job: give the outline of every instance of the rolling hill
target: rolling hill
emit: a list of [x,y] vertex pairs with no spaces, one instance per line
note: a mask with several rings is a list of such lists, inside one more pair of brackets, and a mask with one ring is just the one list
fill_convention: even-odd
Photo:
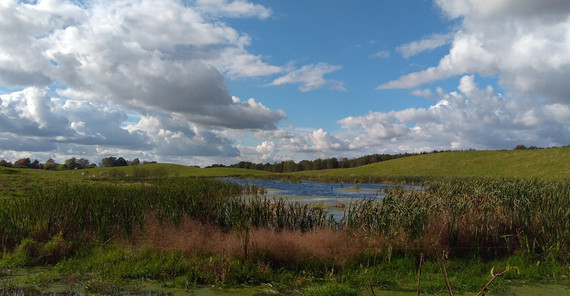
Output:
[[[353,168],[295,172],[289,175],[303,176],[346,177],[366,177],[415,176],[428,177],[453,176],[466,177],[475,176],[480,177],[551,178],[570,178],[570,147],[527,150],[456,151],[425,154],[391,160]],[[190,177],[213,177],[236,176],[265,177],[276,174],[263,171],[234,168],[200,168],[174,164],[159,163],[130,167],[97,168],[73,171],[51,171],[27,169],[9,169],[0,167],[0,174],[5,175],[20,174],[42,178],[67,179],[83,179],[108,176],[117,172],[122,176],[132,176],[137,169],[165,174],[169,176]]]
[[[315,174],[326,176],[415,176],[458,176],[463,177],[476,176],[481,177],[552,178],[570,178],[570,146],[561,148],[556,148],[529,150],[498,150],[476,151],[460,151],[425,154],[381,162],[355,168],[315,171]],[[308,172],[298,172],[303,175]]]

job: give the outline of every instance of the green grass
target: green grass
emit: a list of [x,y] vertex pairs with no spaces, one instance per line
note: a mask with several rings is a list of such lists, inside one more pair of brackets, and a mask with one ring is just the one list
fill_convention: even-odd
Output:
[[[445,152],[420,155],[386,161],[354,168],[296,172],[288,175],[300,178],[336,177],[345,178],[351,177],[359,178],[418,177],[501,177],[524,178],[545,178],[549,179],[570,178],[570,147],[529,150],[502,150]],[[10,178],[21,178],[26,175],[44,181],[63,180],[88,180],[96,178],[105,178],[117,172],[124,177],[133,175],[135,169],[140,169],[154,171],[166,171],[168,176],[187,177],[222,177],[233,176],[246,177],[279,178],[286,175],[278,174],[262,171],[232,168],[210,168],[206,169],[174,164],[148,164],[139,166],[104,168],[97,168],[73,171],[51,171],[27,169],[11,169],[0,167],[0,181]]]
[[[39,286],[42,281],[45,285],[63,281],[76,291],[82,287],[86,292],[107,294],[120,292],[121,290],[140,291],[142,283],[155,283],[154,287],[144,288],[152,291],[160,287],[187,292],[202,286],[229,287],[254,287],[269,283],[274,293],[281,293],[289,295],[366,295],[368,284],[372,285],[378,295],[392,295],[396,290],[411,296],[417,288],[417,257],[403,255],[378,264],[369,264],[364,260],[359,264],[336,269],[330,268],[324,271],[307,266],[297,271],[273,267],[260,262],[231,258],[217,255],[177,252],[165,252],[151,248],[133,248],[123,244],[109,244],[88,249],[54,266],[49,273],[44,269],[40,269],[36,276],[27,275],[14,277],[13,282],[3,281],[4,286],[10,284],[19,287]],[[569,282],[570,268],[554,261],[539,261],[515,254],[506,258],[488,261],[483,261],[478,258],[450,259],[445,262],[451,286],[455,292],[471,296],[490,280],[490,271],[494,266],[496,271],[502,271],[509,265],[512,269],[500,277],[490,286],[491,295],[509,295],[512,283],[555,283],[566,286]],[[420,288],[423,295],[447,295],[443,278],[436,259],[427,259],[422,266],[422,274]]]
[[160,163],[148,164],[136,166],[114,167],[96,168],[77,170],[51,171],[32,169],[11,169],[3,168],[0,172],[0,179],[4,175],[12,175],[17,174],[22,175],[29,175],[35,178],[44,179],[46,178],[54,180],[88,180],[112,177],[114,172],[119,172],[120,177],[132,177],[136,170],[142,170],[154,172],[158,171],[163,172],[167,172],[165,176],[172,177],[216,177],[239,176],[249,176],[253,177],[260,176],[266,176],[271,174],[267,172],[235,168],[210,168],[206,169],[174,164]]
[[530,150],[476,151],[464,151],[433,153],[391,160],[355,168],[302,172],[293,174],[298,176],[349,177],[382,177],[405,176],[432,177],[501,177],[524,178],[570,178],[570,147]]

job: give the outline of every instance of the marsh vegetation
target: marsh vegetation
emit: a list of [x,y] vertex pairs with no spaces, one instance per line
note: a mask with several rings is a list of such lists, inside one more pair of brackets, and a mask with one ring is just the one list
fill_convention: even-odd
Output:
[[[33,285],[39,289],[52,283],[68,283],[66,290],[104,293],[145,289],[132,283],[149,281],[165,287],[187,290],[206,285],[220,287],[264,287],[279,293],[318,295],[334,290],[350,294],[365,293],[366,289],[415,291],[417,286],[418,260],[423,257],[421,293],[446,293],[447,289],[441,273],[440,262],[444,258],[451,285],[456,292],[475,293],[489,280],[488,274],[492,267],[502,270],[509,266],[512,270],[493,283],[490,290],[501,295],[509,291],[512,281],[533,283],[547,281],[569,284],[570,238],[570,183],[567,179],[463,177],[411,177],[415,184],[423,184],[424,190],[409,190],[402,186],[386,187],[383,200],[363,199],[347,204],[341,219],[335,219],[326,208],[269,196],[264,188],[250,185],[245,186],[203,178],[155,176],[148,171],[134,176],[106,174],[94,179],[65,180],[32,178],[35,182],[20,183],[9,174],[1,174],[16,191],[5,191],[0,201],[0,247],[3,251],[0,261],[0,291]],[[33,277],[17,278],[20,270],[31,270],[48,265],[50,272]],[[336,176],[336,181],[362,184],[370,180],[352,176]],[[393,181],[411,181],[397,176]]]

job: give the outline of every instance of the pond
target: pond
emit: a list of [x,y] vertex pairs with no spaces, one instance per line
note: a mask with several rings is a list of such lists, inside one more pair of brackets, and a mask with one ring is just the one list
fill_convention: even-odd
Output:
[[[292,196],[305,197],[309,202],[312,197],[318,197],[319,200],[328,199],[332,200],[361,198],[372,199],[383,199],[385,194],[383,189],[395,187],[391,184],[384,184],[328,183],[308,181],[295,182],[287,181],[254,179],[241,179],[228,177],[219,179],[225,182],[232,182],[237,183],[243,186],[247,184],[251,186],[254,185],[269,190],[268,195],[283,196]],[[413,190],[422,190],[423,186],[405,185],[403,188]]]
[[[385,189],[394,187],[396,185],[390,184],[344,183],[327,183],[308,181],[295,182],[287,181],[252,179],[247,178],[243,179],[227,177],[218,179],[224,182],[232,182],[242,185],[257,186],[267,190],[267,198],[284,198],[290,201],[311,204],[320,206],[326,209],[337,218],[342,217],[344,211],[351,203],[361,199],[366,199],[381,200],[386,196]],[[422,190],[423,186],[405,185],[403,189],[414,190]]]

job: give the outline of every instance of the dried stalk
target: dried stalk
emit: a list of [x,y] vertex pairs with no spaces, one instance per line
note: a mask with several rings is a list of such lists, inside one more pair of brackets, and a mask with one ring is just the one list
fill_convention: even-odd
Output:
[[483,285],[482,289],[475,295],[478,296],[484,295],[484,293],[487,289],[490,284],[498,277],[502,275],[508,271],[509,269],[509,267],[507,267],[504,271],[496,273],[494,273],[495,266],[491,270],[492,279],[484,286]]
[[440,266],[440,268],[444,277],[447,288],[450,296],[452,296],[454,295],[451,287],[450,284],[447,272],[445,266],[445,251],[444,251],[441,257],[438,257],[438,261]]
[[424,258],[424,256],[422,252],[420,255],[420,259],[418,271],[417,291],[417,295],[419,296],[420,294],[420,288],[421,270]]
[[370,290],[368,291],[368,295],[371,296],[376,296],[372,286],[370,282],[368,282],[368,286]]

